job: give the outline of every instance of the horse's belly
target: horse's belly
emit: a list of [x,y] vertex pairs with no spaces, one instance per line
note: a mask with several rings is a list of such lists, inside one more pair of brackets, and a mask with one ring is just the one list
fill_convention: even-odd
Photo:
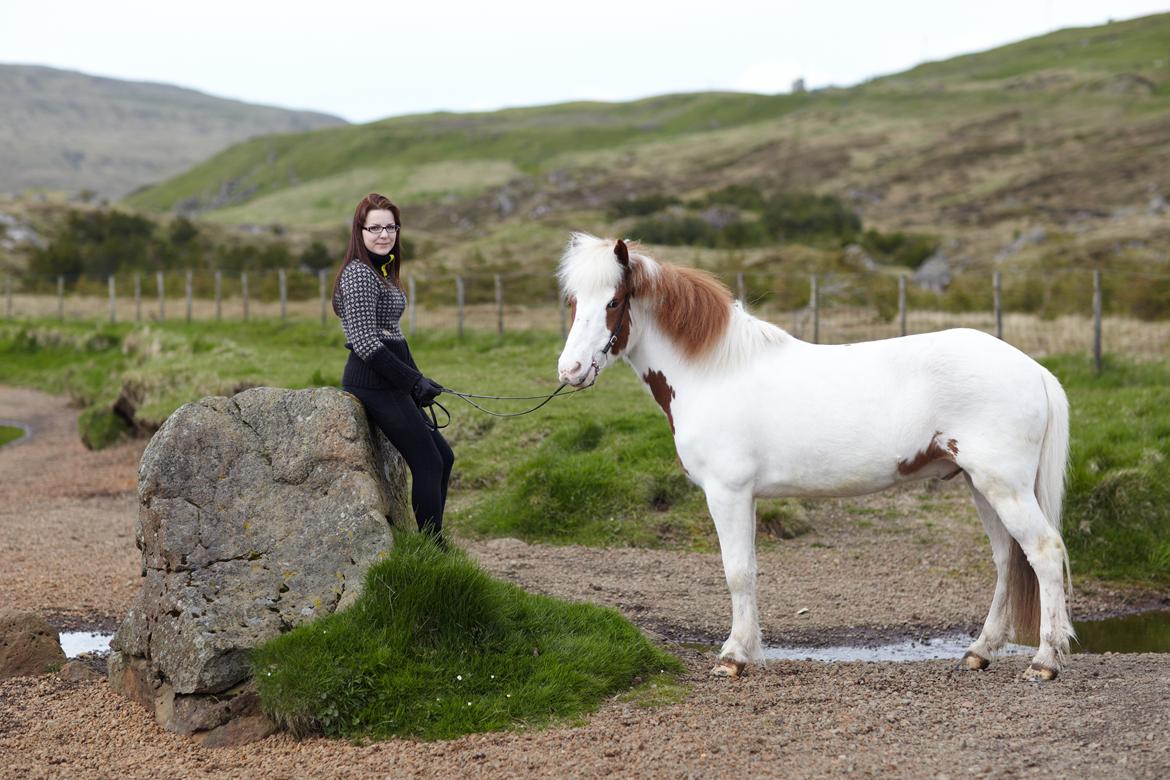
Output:
[[683,441],[676,441],[680,461],[690,478],[701,487],[714,483],[735,489],[748,488],[758,497],[844,496],[862,495],[882,490],[899,482],[896,457],[881,458],[875,453],[846,453],[787,448],[754,442],[752,436],[746,434],[740,437],[727,437],[720,448],[703,447]]
[[818,462],[790,463],[762,469],[754,489],[755,495],[761,497],[838,497],[864,495],[888,488],[898,482],[896,469],[879,467],[876,463],[850,469],[840,468],[839,464],[832,464],[823,460]]

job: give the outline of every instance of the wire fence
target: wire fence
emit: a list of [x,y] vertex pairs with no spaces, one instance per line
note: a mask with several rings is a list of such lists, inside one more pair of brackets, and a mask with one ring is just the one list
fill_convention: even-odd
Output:
[[[1143,360],[1170,359],[1170,276],[1119,271],[992,272],[954,275],[944,291],[924,290],[905,275],[860,272],[812,275],[752,270],[717,274],[753,313],[779,325],[799,338],[818,343],[846,343],[966,326],[989,332],[1036,356],[1064,353],[1092,354],[1099,363],[1107,353]],[[262,272],[185,272],[121,273],[103,277],[46,277],[6,275],[3,281],[3,316],[10,321],[33,317],[118,322],[293,320],[319,320],[325,327],[331,323],[332,272],[282,269]],[[444,277],[408,274],[403,277],[409,304],[402,323],[406,331],[496,332],[500,336],[521,331],[567,332],[569,315],[551,274],[470,274]]]

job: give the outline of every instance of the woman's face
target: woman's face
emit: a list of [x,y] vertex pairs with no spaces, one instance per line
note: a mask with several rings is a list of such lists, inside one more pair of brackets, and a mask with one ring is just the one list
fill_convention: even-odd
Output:
[[[391,210],[370,210],[366,217],[362,233],[364,242],[368,251],[384,256],[390,252],[397,239],[397,226],[395,218]],[[390,227],[394,230],[383,230],[375,232],[368,229],[374,226]]]

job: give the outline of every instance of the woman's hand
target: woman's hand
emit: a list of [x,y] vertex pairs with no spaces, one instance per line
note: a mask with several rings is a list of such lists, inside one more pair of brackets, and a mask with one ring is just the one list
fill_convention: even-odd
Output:
[[422,376],[414,386],[411,391],[411,395],[416,404],[422,407],[431,405],[439,394],[443,392],[443,387],[426,376]]

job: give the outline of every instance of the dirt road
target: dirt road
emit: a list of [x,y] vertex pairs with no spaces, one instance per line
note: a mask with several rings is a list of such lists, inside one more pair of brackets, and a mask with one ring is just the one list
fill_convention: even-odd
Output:
[[[718,555],[662,551],[560,548],[494,539],[465,545],[490,570],[537,592],[613,605],[684,659],[686,692],[680,701],[649,708],[615,699],[577,726],[473,736],[442,744],[397,740],[365,746],[319,739],[298,742],[281,735],[247,747],[209,751],[159,729],[140,707],[111,693],[104,682],[72,683],[48,676],[0,682],[0,777],[128,777],[444,775],[472,770],[493,776],[779,776],[872,775],[918,777],[997,776],[1166,777],[1170,770],[1170,655],[1078,655],[1056,683],[1035,686],[1018,679],[1028,659],[1008,656],[984,673],[955,673],[952,662],[822,664],[778,661],[738,682],[708,678],[711,654],[690,643],[715,644],[728,629],[729,609]],[[984,616],[993,581],[988,548],[966,496],[951,486],[932,491],[920,487],[858,501],[825,502],[812,512],[816,532],[771,546],[760,555],[760,602],[766,641],[824,643],[934,634],[944,629],[974,629]],[[0,450],[0,601],[4,606],[41,612],[59,627],[114,628],[138,588],[139,556],[133,545],[135,471],[145,442],[133,442],[97,454],[86,451],[76,439],[76,413],[63,399],[28,390],[0,387],[0,418],[23,420],[33,428],[32,437]],[[1161,595],[1122,591],[1079,580],[1072,608],[1077,617],[1127,609]]]

